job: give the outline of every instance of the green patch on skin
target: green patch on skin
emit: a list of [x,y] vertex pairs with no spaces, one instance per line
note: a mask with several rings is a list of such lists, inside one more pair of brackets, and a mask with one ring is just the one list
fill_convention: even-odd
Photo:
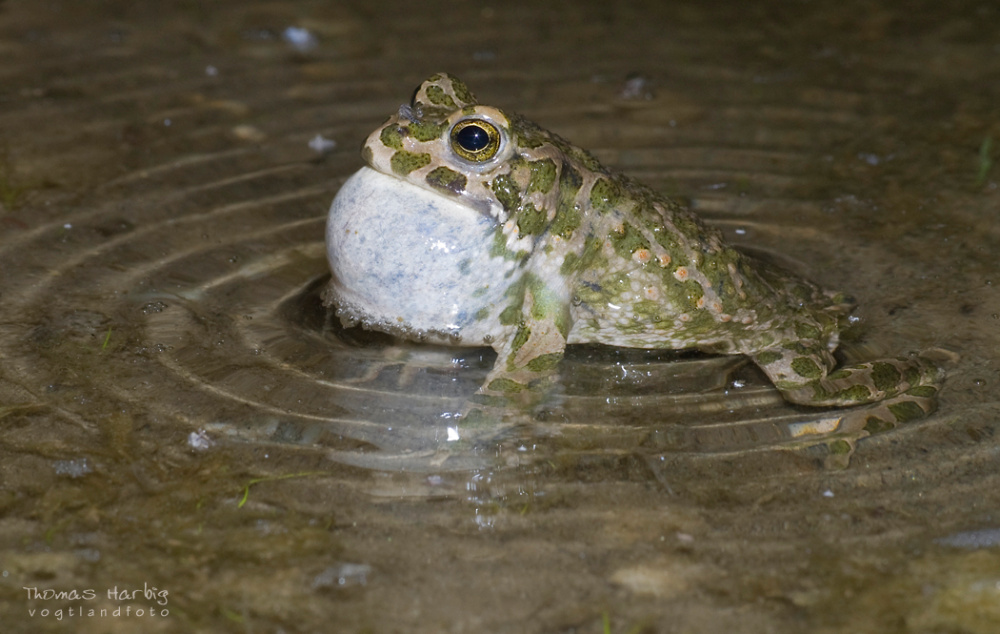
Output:
[[468,104],[475,104],[476,100],[474,96],[463,81],[458,80],[453,77],[452,80],[452,93],[462,102]]
[[548,193],[551,189],[555,181],[556,175],[556,167],[554,162],[548,158],[541,160],[528,162],[531,174],[529,182],[526,189],[526,193],[537,192],[544,194]]
[[599,285],[600,289],[606,300],[615,303],[620,302],[619,298],[622,293],[630,289],[631,284],[628,274],[624,272],[612,270],[600,279]]
[[517,224],[520,234],[533,235],[541,234],[545,229],[547,221],[547,215],[545,211],[536,209],[533,204],[529,203],[519,210]]
[[527,278],[527,289],[532,296],[531,318],[540,321],[551,320],[563,337],[568,335],[570,320],[568,308],[558,295],[551,290],[537,277],[532,275]]
[[506,307],[500,314],[498,318],[500,323],[503,325],[514,325],[519,323],[521,314],[521,305],[519,304],[515,305],[513,304]]
[[552,143],[565,154],[581,164],[588,171],[600,173],[605,171],[604,169],[594,156],[578,147],[563,143],[559,143],[553,138]]
[[634,252],[639,249],[650,249],[649,243],[638,229],[629,223],[623,223],[623,232],[611,232],[610,237],[611,243],[618,255],[624,259],[629,259]]
[[474,319],[477,321],[482,321],[488,318],[490,314],[490,310],[485,307],[478,310],[474,315]]
[[769,349],[773,347],[777,343],[777,339],[773,333],[763,332],[758,335],[758,348],[762,350]]
[[510,286],[505,292],[504,296],[510,300],[510,305],[509,303],[500,314],[498,318],[501,324],[506,326],[517,325],[522,325],[522,311],[524,300],[524,295],[526,282],[522,279]]
[[494,257],[502,257],[507,258],[509,251],[506,246],[507,238],[503,231],[498,227],[494,229],[493,242],[490,248],[490,255]]
[[507,393],[515,393],[523,391],[528,387],[509,378],[499,378],[493,380],[487,385],[487,389],[494,392]]
[[740,305],[738,291],[731,278],[729,269],[730,265],[736,266],[739,261],[740,256],[735,250],[727,248],[719,252],[706,257],[699,269],[705,276],[727,311],[734,312]]
[[397,150],[401,150],[403,146],[402,141],[403,136],[399,127],[395,125],[389,125],[382,129],[380,135],[380,139],[384,146]]
[[674,225],[678,231],[688,238],[692,243],[699,244],[704,242],[705,238],[708,233],[704,227],[700,224],[688,213],[678,213],[673,216]]
[[717,323],[712,315],[705,311],[698,311],[689,313],[689,320],[684,323],[684,329],[689,333],[711,333],[717,327]]
[[532,122],[517,114],[513,114],[510,118],[512,127],[519,147],[525,149],[535,149],[547,142],[548,136],[542,129]]
[[819,339],[821,335],[820,329],[812,324],[804,322],[797,322],[794,328],[796,335],[801,339],[814,341]]
[[431,164],[431,159],[430,154],[424,153],[418,154],[402,150],[395,152],[390,161],[391,168],[394,173],[401,176],[405,176],[411,172]]
[[771,350],[765,350],[756,354],[754,358],[756,363],[759,365],[764,366],[770,365],[779,361],[783,358],[783,355],[779,352]]
[[562,359],[563,355],[562,353],[550,353],[536,357],[527,363],[525,367],[532,372],[546,372],[556,367]]
[[807,357],[797,357],[790,363],[791,369],[801,376],[810,379],[817,379],[823,377],[823,371],[819,365],[812,359]]
[[560,173],[558,198],[556,204],[556,213],[551,226],[551,231],[555,234],[568,239],[581,224],[582,220],[582,215],[576,200],[579,190],[582,185],[582,179],[579,173],[564,162]]
[[512,342],[511,351],[511,357],[513,357],[530,338],[531,330],[526,326],[522,325],[517,330]]
[[476,110],[476,105],[468,105],[462,108],[462,114],[467,116],[470,115],[475,114]]
[[564,275],[597,268],[607,268],[607,260],[602,251],[602,241],[593,236],[587,236],[584,242],[583,249],[579,255],[572,252],[566,255],[560,269],[560,273]]
[[545,140],[539,136],[519,134],[517,138],[519,147],[527,149],[535,149],[542,146],[545,142]]
[[467,177],[448,168],[443,166],[439,166],[426,175],[426,182],[436,189],[457,194],[462,193],[465,189],[467,182]]
[[840,369],[828,374],[826,378],[829,380],[837,380],[846,379],[852,376],[852,371],[844,369]]
[[511,349],[506,359],[506,372],[513,372],[519,368],[515,362],[518,353],[525,344],[529,341],[531,334],[531,329],[522,323],[518,328],[511,344]]
[[869,432],[869,434],[874,435],[888,431],[894,428],[895,424],[881,419],[874,416],[869,416],[866,420],[864,430]]
[[798,283],[788,284],[787,282],[785,285],[787,291],[794,297],[803,303],[812,303],[814,300],[814,292],[812,288],[806,284]]
[[645,222],[647,230],[651,232],[653,238],[660,246],[664,248],[671,261],[671,268],[678,266],[686,266],[690,264],[684,248],[682,244],[675,233],[658,222],[648,218]]
[[520,207],[521,199],[521,192],[516,182],[511,174],[503,174],[495,178],[490,184],[492,190],[497,199],[508,213],[512,213]]
[[693,280],[688,280],[684,282],[679,282],[671,276],[670,277],[664,276],[666,282],[661,289],[664,293],[676,306],[689,308],[696,311],[698,302],[704,296],[704,290],[700,284]]
[[582,217],[580,211],[571,206],[565,207],[560,205],[551,225],[551,232],[566,239],[570,238],[573,232],[581,225]]
[[614,329],[618,332],[625,335],[640,337],[647,332],[647,325],[639,320],[632,320],[631,322],[624,324],[616,324]]
[[643,299],[634,304],[633,309],[636,314],[643,315],[652,318],[652,321],[656,322],[663,321],[660,315],[663,310],[663,306],[657,302]]
[[500,257],[506,260],[515,261],[522,260],[530,254],[526,251],[512,251],[507,248],[507,237],[501,227],[496,227],[494,230],[493,241],[489,252],[492,257]]
[[918,385],[921,381],[921,377],[922,373],[920,368],[914,364],[908,364],[904,371],[903,377],[906,383],[910,385]]
[[590,194],[590,204],[593,209],[601,213],[606,213],[612,211],[620,204],[622,195],[621,189],[618,184],[607,178],[599,178],[592,187]]
[[932,386],[917,386],[910,389],[905,392],[908,395],[923,398],[932,398],[936,396],[937,392],[937,388]]
[[457,104],[454,101],[451,96],[446,93],[440,86],[434,85],[427,88],[426,92],[427,96],[431,103],[448,108],[453,110],[457,108]]
[[783,348],[787,351],[789,351],[798,356],[803,356],[810,357],[814,351],[813,347],[800,341],[792,341],[784,343]]
[[419,122],[410,122],[407,127],[412,137],[421,142],[427,142],[439,138],[443,133],[445,126],[444,124],[433,123],[425,121]]
[[886,392],[890,392],[898,389],[902,379],[902,375],[894,365],[884,362],[873,362],[870,375],[873,383],[878,390]]
[[871,392],[868,387],[858,384],[833,393],[834,397],[842,402],[855,403],[863,403],[871,400]]
[[904,423],[924,417],[928,414],[916,402],[910,401],[901,401],[901,402],[890,404],[886,406],[896,418],[897,422]]
[[810,382],[805,386],[792,381],[776,381],[775,385],[783,391],[799,389],[803,387],[810,387],[813,391],[812,402],[817,403],[822,403],[848,405],[873,402],[872,390],[867,386],[862,384],[851,385],[841,390],[832,390],[821,378]]

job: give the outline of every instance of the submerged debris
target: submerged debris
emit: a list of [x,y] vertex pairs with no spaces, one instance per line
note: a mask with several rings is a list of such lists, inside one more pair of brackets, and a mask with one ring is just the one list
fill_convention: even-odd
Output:
[[300,53],[304,53],[310,51],[318,46],[318,39],[307,29],[299,27],[287,27],[282,33],[282,39]]
[[337,147],[336,141],[324,137],[320,134],[318,134],[310,140],[308,146],[313,150],[319,154],[324,154],[328,153]]
[[187,441],[189,446],[197,451],[205,451],[212,447],[216,443],[207,434],[206,429],[200,429],[190,433]]
[[56,460],[52,462],[56,475],[65,475],[74,478],[79,478],[94,471],[87,457],[82,458],[62,460]]
[[646,77],[638,73],[634,73],[627,76],[626,79],[619,92],[619,98],[626,100],[650,100],[654,98],[654,93],[652,89],[652,82]]

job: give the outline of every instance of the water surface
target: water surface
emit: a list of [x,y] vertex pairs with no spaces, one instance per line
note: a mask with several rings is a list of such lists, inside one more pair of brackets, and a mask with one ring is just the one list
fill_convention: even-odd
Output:
[[[696,8],[673,3],[519,3],[489,6],[447,1],[433,12],[394,2],[75,3],[0,3],[0,612],[5,631],[604,632],[821,632],[994,632],[1000,625],[997,466],[998,194],[1000,11],[985,3],[849,3],[833,8],[765,2]],[[360,166],[359,142],[438,70],[461,76],[482,101],[520,111],[621,169],[692,206],[740,247],[857,297],[859,322],[843,343],[845,360],[940,347],[958,355],[932,417],[855,443],[850,460],[834,460],[820,430],[837,414],[788,406],[755,368],[738,358],[580,346],[571,349],[547,409],[486,428],[463,428],[454,416],[494,362],[492,351],[421,346],[338,325],[318,300],[327,273],[322,241],[326,209],[341,183]]]

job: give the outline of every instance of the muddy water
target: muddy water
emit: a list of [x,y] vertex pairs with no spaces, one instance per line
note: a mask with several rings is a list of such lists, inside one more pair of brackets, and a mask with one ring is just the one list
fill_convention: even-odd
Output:
[[[489,7],[449,1],[430,12],[409,3],[242,2],[150,3],[0,2],[0,615],[4,631],[483,632],[993,632],[1000,628],[997,352],[1000,154],[1000,11],[986,3],[850,4],[834,9],[779,3],[692,6],[519,3]],[[762,376],[739,359],[581,347],[570,351],[548,409],[485,429],[463,429],[453,416],[493,363],[492,352],[419,346],[341,326],[322,309],[318,293],[327,276],[322,240],[326,208],[341,183],[360,166],[357,146],[428,75],[443,69],[464,78],[483,101],[520,111],[614,165],[689,203],[743,248],[857,297],[860,321],[843,346],[846,360],[938,347],[958,354],[933,417],[857,442],[848,465],[832,460],[824,440],[795,431],[837,415],[786,406]],[[284,36],[288,26],[308,29],[298,47]],[[337,147],[309,147],[318,134]]]

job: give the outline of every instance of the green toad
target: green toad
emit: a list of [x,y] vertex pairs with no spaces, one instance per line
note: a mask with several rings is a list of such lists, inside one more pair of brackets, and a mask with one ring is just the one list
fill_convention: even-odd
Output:
[[918,357],[884,359],[837,369],[832,353],[851,307],[843,296],[740,254],[686,209],[635,180],[604,168],[592,155],[514,113],[478,103],[464,83],[448,74],[437,74],[422,83],[412,100],[369,136],[361,153],[368,164],[345,184],[331,208],[326,240],[333,276],[327,295],[343,320],[412,339],[470,346],[491,345],[500,356],[481,391],[489,397],[510,397],[537,389],[552,373],[568,344],[586,342],[638,348],[696,349],[712,353],[747,355],[763,370],[788,401],[802,405],[839,406],[886,402],[869,424],[894,424],[932,411],[941,371],[932,362]]

